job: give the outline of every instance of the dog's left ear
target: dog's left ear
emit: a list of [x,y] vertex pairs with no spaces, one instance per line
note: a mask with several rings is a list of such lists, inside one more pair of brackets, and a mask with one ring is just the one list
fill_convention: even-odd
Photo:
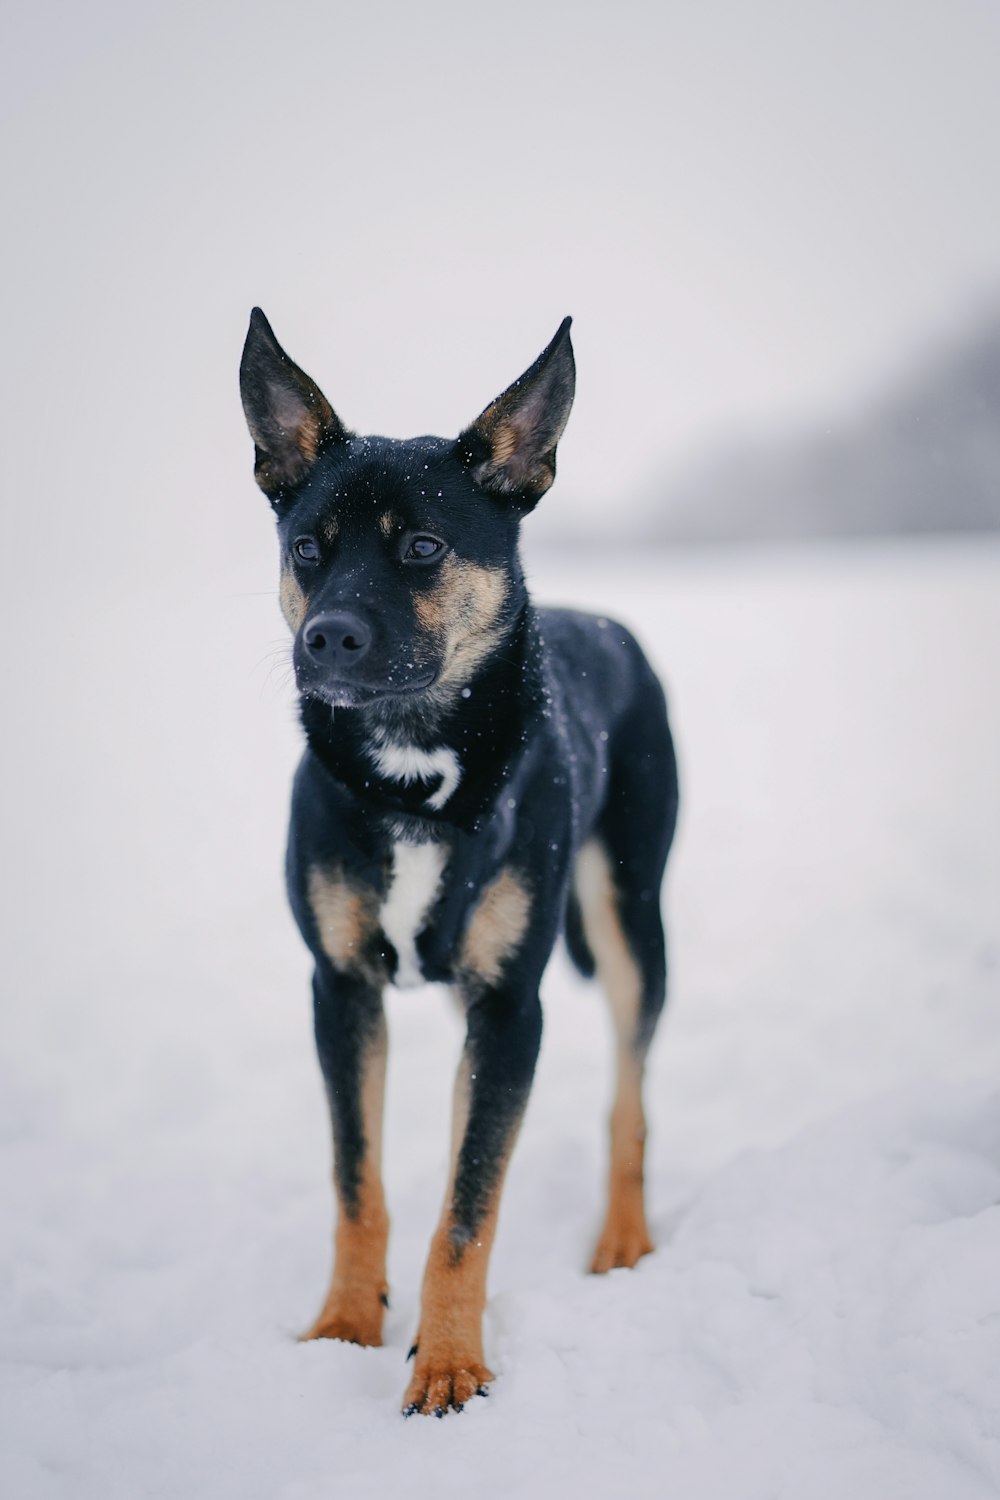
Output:
[[549,345],[529,369],[485,409],[478,419],[459,436],[456,450],[480,487],[495,498],[505,500],[527,513],[555,480],[556,448],[568,420],[575,389],[575,364],[569,333],[572,319],[566,316]]
[[302,480],[314,463],[322,447],[346,439],[346,431],[319,387],[284,352],[260,308],[253,308],[240,367],[241,395],[246,418],[255,446],[255,479],[274,505],[285,491]]

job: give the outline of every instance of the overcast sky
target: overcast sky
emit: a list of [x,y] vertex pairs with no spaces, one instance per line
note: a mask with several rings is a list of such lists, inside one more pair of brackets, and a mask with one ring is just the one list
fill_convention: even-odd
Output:
[[720,438],[850,407],[1000,288],[1000,7],[985,0],[826,0],[822,3],[441,3],[108,4],[7,6],[3,95],[4,155],[5,492],[15,561],[33,546],[42,515],[63,559],[184,568],[185,550],[261,545],[235,373],[250,305],[260,302],[289,351],[315,376],[349,425],[401,435],[456,431],[533,359],[566,312],[574,313],[580,394],[560,455],[560,481],[537,524],[557,531],[615,516],[662,474]]

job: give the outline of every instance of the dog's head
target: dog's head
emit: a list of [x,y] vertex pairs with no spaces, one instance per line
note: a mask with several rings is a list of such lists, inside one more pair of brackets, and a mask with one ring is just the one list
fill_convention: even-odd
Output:
[[573,401],[575,373],[568,317],[537,361],[454,440],[426,437],[402,441],[351,434],[318,387],[282,350],[261,310],[253,310],[241,365],[241,395],[256,453],[255,478],[275,510],[282,550],[280,604],[295,637],[293,659],[300,693],[351,708],[430,692],[441,705],[455,698],[504,639],[523,607],[524,593],[517,553],[517,526],[555,479],[556,450]]

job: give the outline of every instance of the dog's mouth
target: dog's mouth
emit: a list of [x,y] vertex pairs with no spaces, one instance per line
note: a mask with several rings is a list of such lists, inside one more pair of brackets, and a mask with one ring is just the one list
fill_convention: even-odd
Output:
[[365,682],[353,677],[347,677],[309,682],[299,680],[299,690],[303,695],[319,700],[334,708],[352,708],[414,696],[432,686],[438,675],[434,669],[429,668],[419,674],[404,681],[395,682],[390,679],[377,682]]

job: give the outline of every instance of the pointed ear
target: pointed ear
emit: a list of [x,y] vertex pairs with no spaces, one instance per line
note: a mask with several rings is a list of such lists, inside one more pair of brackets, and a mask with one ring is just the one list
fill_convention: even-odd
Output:
[[554,480],[556,468],[556,447],[567,422],[575,391],[575,365],[569,333],[571,318],[565,318],[555,336],[533,365],[483,412],[458,440],[458,452],[478,484],[495,498],[508,500],[524,511],[531,510]]
[[255,479],[273,504],[283,491],[304,479],[323,446],[346,439],[347,433],[319,388],[283,351],[261,309],[253,308],[240,367],[241,397],[249,429],[255,444]]

